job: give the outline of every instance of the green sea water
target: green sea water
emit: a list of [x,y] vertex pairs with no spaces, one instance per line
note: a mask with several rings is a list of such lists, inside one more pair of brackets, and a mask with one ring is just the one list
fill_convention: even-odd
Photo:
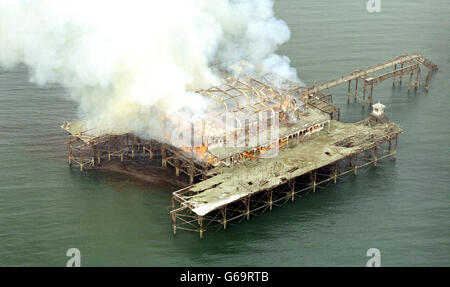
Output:
[[[405,131],[399,138],[398,161],[387,160],[357,177],[351,176],[333,186],[329,186],[272,211],[217,232],[207,232],[202,240],[194,233],[180,232],[174,238],[169,215],[171,188],[153,185],[115,174],[97,171],[81,172],[68,167],[64,133],[59,127],[63,120],[76,118],[76,104],[67,99],[65,90],[58,86],[39,87],[28,82],[28,68],[20,66],[8,71],[0,70],[0,266],[65,266],[67,248],[75,247],[81,251],[81,266],[366,266],[366,250],[377,247],[381,253],[381,266],[450,266],[450,84],[450,3],[445,0],[416,1],[398,0],[381,0],[381,13],[367,13],[365,0],[280,0],[275,3],[276,15],[287,22],[292,31],[291,40],[280,48],[280,53],[289,56],[301,79],[308,84],[325,81],[354,70],[372,65],[402,54],[418,52],[439,65],[439,71],[433,76],[430,91],[407,92],[407,86],[393,87],[390,80],[375,89],[375,100],[386,104],[386,114]],[[368,116],[369,111],[362,111],[359,104],[346,105],[346,88],[342,86],[332,90],[335,102],[341,109],[343,121],[358,121]]]

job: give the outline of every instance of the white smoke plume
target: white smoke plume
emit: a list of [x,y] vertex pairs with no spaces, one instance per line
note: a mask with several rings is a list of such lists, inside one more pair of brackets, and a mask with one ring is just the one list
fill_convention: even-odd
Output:
[[289,80],[297,81],[296,70],[291,67],[287,57],[276,54],[277,47],[289,40],[290,32],[285,22],[274,17],[273,0],[141,0],[113,1],[97,0],[0,0],[0,65],[7,68],[24,62],[29,68],[31,81],[39,85],[57,83],[65,87],[79,106],[79,116],[97,127],[118,129],[157,139],[161,128],[162,114],[175,115],[185,112],[202,113],[209,103],[192,91],[218,84],[226,73],[232,73],[236,64],[244,61],[251,63],[252,71],[244,72],[257,75],[271,72]]

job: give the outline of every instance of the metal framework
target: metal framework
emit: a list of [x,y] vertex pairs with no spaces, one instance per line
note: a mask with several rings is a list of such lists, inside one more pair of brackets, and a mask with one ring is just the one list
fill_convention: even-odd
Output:
[[[246,164],[256,166],[255,160],[269,150],[280,147],[280,154],[293,147],[303,147],[318,134],[322,136],[322,144],[328,140],[331,124],[340,123],[340,109],[334,106],[332,96],[321,91],[348,82],[347,102],[359,100],[364,105],[373,103],[373,88],[389,78],[393,78],[393,85],[402,83],[403,77],[409,76],[408,89],[421,87],[421,65],[429,69],[423,86],[428,90],[432,72],[438,70],[437,66],[418,54],[404,55],[366,69],[355,71],[336,80],[308,88],[302,86],[292,87],[292,83],[288,83],[289,89],[274,89],[263,80],[229,78],[220,86],[197,91],[201,95],[212,100],[211,118],[231,117],[234,122],[231,129],[205,118],[190,124],[190,134],[201,139],[201,145],[180,146],[172,143],[145,139],[127,132],[86,130],[81,122],[65,123],[61,126],[69,133],[67,144],[69,165],[78,165],[81,170],[102,166],[111,161],[132,162],[149,169],[157,161],[164,168],[173,168],[175,176],[183,176],[190,185],[173,193],[171,214],[174,234],[179,230],[187,230],[199,232],[202,238],[204,230],[226,228],[228,223],[237,221],[265,211],[289,201],[294,201],[295,197],[311,191],[315,192],[318,187],[331,183],[336,183],[338,179],[370,166],[376,166],[379,160],[391,156],[396,159],[398,136],[402,131],[384,116],[380,117],[375,115],[359,123],[349,124],[340,133],[341,138],[323,149],[338,149],[339,153],[332,155],[330,151],[320,152],[322,158],[313,164],[313,168],[305,169],[313,160],[309,158],[305,160],[297,154],[287,157],[286,162],[294,163],[287,171],[278,166],[268,166],[278,175],[270,175],[253,184],[254,179],[249,178],[245,185],[229,186],[229,192],[233,193],[240,189],[245,191],[234,194],[222,193],[215,180],[221,176],[220,171],[230,167],[238,169]],[[277,138],[256,146],[247,146],[247,138],[258,137],[260,130],[249,128],[262,119],[272,119],[276,114],[279,118],[280,132]],[[194,199],[210,191],[219,191],[212,200],[224,199],[209,209],[198,212],[199,205],[208,204]],[[228,150],[215,148],[221,144],[245,137],[245,146]],[[302,153],[310,156],[314,149],[315,143]],[[375,73],[392,67],[393,71],[375,75]],[[206,189],[196,190],[196,185],[205,183]],[[363,92],[358,91],[359,81],[363,81]],[[381,125],[384,129],[375,133],[371,133]],[[357,124],[364,126],[366,130],[359,130]],[[350,87],[353,80],[355,84],[354,90]],[[253,117],[254,121],[241,121]],[[164,135],[170,134],[166,127]],[[347,137],[347,131],[353,135]],[[251,188],[252,192],[244,193]]]
[[333,102],[331,94],[326,95],[319,91],[314,94],[308,96],[306,101],[308,105],[313,107],[329,115],[331,120],[335,119],[340,120],[340,109],[333,105],[332,102]]
[[[308,88],[301,86],[295,88],[290,92],[298,93],[300,98],[307,99],[321,91],[346,83],[348,84],[347,95],[347,104],[352,97],[356,103],[357,100],[362,103],[363,109],[367,103],[373,105],[373,93],[374,87],[389,78],[393,78],[393,86],[396,82],[401,86],[403,77],[409,75],[408,91],[413,87],[416,89],[422,86],[428,91],[432,73],[439,67],[419,54],[414,54],[410,55],[403,55],[399,56],[394,59],[361,70],[357,70],[346,75],[319,85],[314,85]],[[421,83],[421,65],[429,69],[424,83]],[[380,75],[374,75],[374,73],[388,69],[393,67],[393,71],[386,72]],[[363,81],[363,89],[362,93],[358,89],[359,81]],[[355,83],[352,89],[352,80]]]
[[[232,165],[250,159],[254,159],[277,142],[281,146],[294,134],[301,134],[308,135],[312,132],[297,130],[292,133],[286,134],[273,142],[261,144],[260,146],[234,149],[229,156],[221,157],[213,154],[208,150],[215,144],[222,144],[229,140],[235,140],[242,137],[254,137],[261,132],[259,122],[271,120],[275,115],[279,116],[280,124],[288,123],[293,117],[299,117],[303,115],[298,108],[303,105],[289,95],[278,91],[261,81],[251,78],[244,80],[230,78],[220,86],[196,92],[215,101],[217,105],[212,105],[212,114],[209,119],[219,118],[225,115],[234,117],[236,123],[231,129],[227,126],[218,126],[216,122],[205,119],[191,123],[191,134],[202,139],[201,145],[197,146],[193,144],[185,146],[159,142],[155,140],[146,140],[130,133],[113,132],[93,130],[83,130],[83,123],[64,123],[62,127],[69,133],[69,140],[67,141],[69,157],[69,165],[75,164],[79,165],[81,171],[98,166],[113,159],[118,159],[122,162],[127,161],[157,160],[161,160],[161,166],[165,168],[169,166],[174,167],[176,176],[183,174],[187,176],[191,185],[194,181],[206,179],[210,170],[219,167]],[[316,129],[321,123],[309,123],[305,130],[312,126]],[[242,119],[254,119],[253,122],[238,122]],[[259,128],[250,128],[251,124]],[[306,107],[302,107],[301,111],[305,111]],[[167,129],[163,134],[168,134]]]

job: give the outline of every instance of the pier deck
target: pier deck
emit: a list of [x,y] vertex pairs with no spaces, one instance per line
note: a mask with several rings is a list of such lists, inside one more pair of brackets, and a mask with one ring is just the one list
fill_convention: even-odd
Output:
[[[352,172],[356,173],[358,168],[373,164],[384,157],[396,155],[397,137],[402,131],[397,125],[387,120],[383,122],[375,122],[372,117],[361,122],[355,123],[344,123],[332,120],[329,129],[324,130],[303,143],[281,149],[277,157],[246,162],[237,167],[214,170],[215,176],[180,190],[173,193],[173,205],[172,216],[175,233],[177,228],[200,232],[200,236],[209,224],[217,223],[226,229],[226,222],[237,218],[246,217],[258,210],[269,208],[276,202],[287,198],[293,200],[296,194],[308,190],[315,190],[317,185],[330,181],[334,181],[343,174]],[[395,146],[391,150],[391,142],[395,138]],[[389,145],[384,148],[384,143]]]

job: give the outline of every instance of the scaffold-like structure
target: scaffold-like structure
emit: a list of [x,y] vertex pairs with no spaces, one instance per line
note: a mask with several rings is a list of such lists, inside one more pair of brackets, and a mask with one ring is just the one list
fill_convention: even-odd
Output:
[[[211,103],[208,113],[188,123],[184,119],[171,115],[171,125],[164,125],[162,141],[141,137],[129,131],[94,129],[82,121],[64,122],[62,128],[68,132],[68,153],[69,165],[78,165],[81,171],[106,165],[111,162],[132,163],[150,169],[156,164],[165,169],[173,169],[176,177],[185,178],[187,186],[173,192],[171,215],[174,235],[179,229],[199,232],[201,238],[205,230],[226,228],[228,223],[244,219],[289,201],[294,201],[295,197],[323,185],[336,182],[345,175],[358,173],[360,169],[375,166],[382,159],[397,156],[398,135],[404,132],[384,115],[384,104],[373,104],[373,88],[388,78],[393,78],[393,84],[401,85],[404,76],[409,75],[408,89],[423,87],[428,90],[432,73],[438,69],[436,65],[418,54],[400,56],[369,68],[355,71],[338,79],[310,87],[288,82],[282,87],[272,87],[267,79],[241,78],[229,78],[218,86],[196,91]],[[333,97],[326,90],[344,83],[348,83],[347,102],[359,100],[363,105],[370,104],[374,110],[370,117],[358,123],[340,123],[340,109],[333,105]],[[180,130],[180,141],[176,142],[166,135],[175,134],[173,128]],[[425,82],[421,82],[421,66],[429,69]],[[261,140],[276,124],[276,136]],[[363,82],[362,94],[358,89],[358,82]],[[183,132],[189,135],[185,141]],[[352,92],[352,81],[356,84]],[[266,156],[272,152],[277,156]]]

